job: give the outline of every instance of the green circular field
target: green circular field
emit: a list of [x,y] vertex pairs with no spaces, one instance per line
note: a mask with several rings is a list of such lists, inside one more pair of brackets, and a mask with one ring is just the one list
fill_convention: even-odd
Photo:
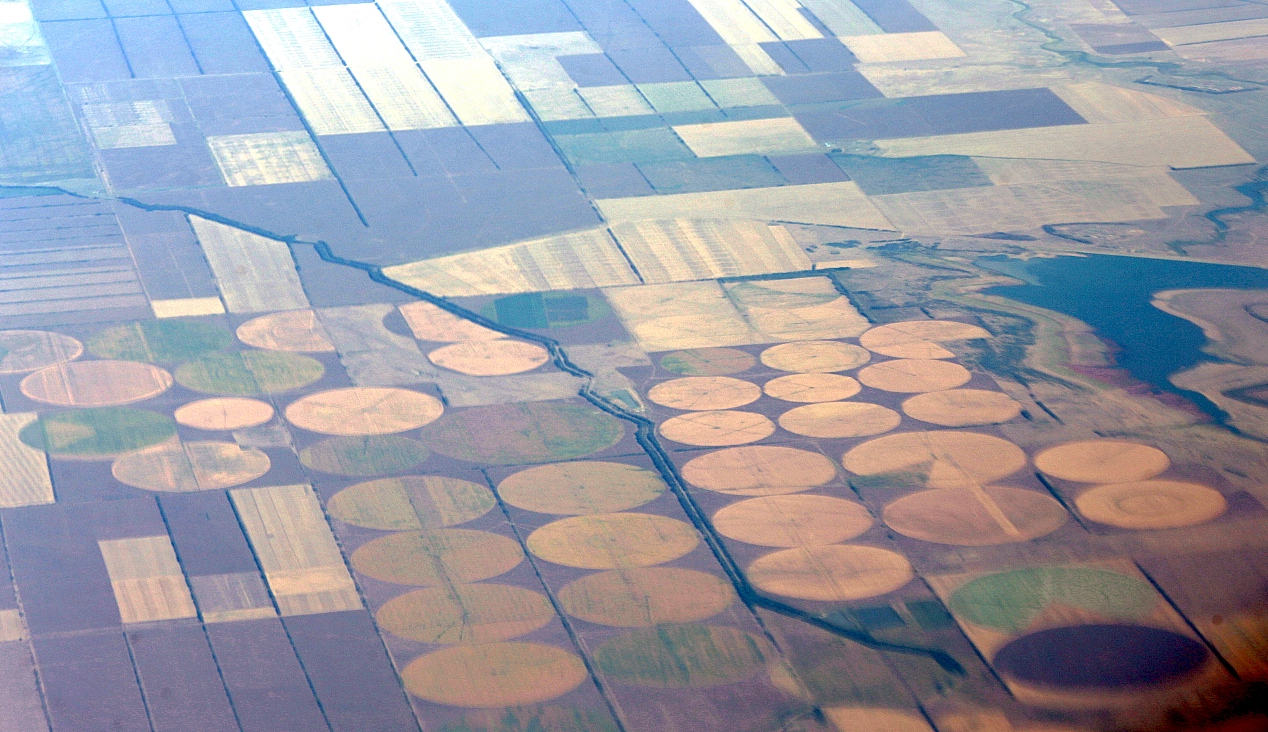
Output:
[[174,421],[167,416],[144,410],[124,407],[110,407],[67,411],[46,415],[23,428],[19,436],[25,444],[58,456],[90,459],[109,458],[121,453],[139,449],[157,444],[175,436],[176,430]]
[[321,472],[352,477],[366,477],[401,473],[414,467],[427,459],[429,452],[425,446],[416,440],[394,435],[375,436],[336,437],[322,441],[302,450],[300,454],[301,464]]
[[87,347],[90,353],[98,358],[160,363],[187,361],[226,348],[233,340],[233,335],[228,329],[216,324],[178,319],[139,322],[107,329],[87,341]]
[[174,373],[177,383],[192,390],[204,393],[228,396],[251,396],[279,393],[298,389],[318,381],[324,374],[324,365],[310,357],[291,353],[253,350],[252,351],[211,353],[179,366]]
[[1088,568],[1055,568],[1024,569],[989,575],[970,581],[952,594],[947,604],[951,611],[964,620],[982,626],[1013,632],[1018,632],[1029,626],[1033,619],[1053,604],[1083,609],[1103,617],[1126,621],[1138,619],[1149,613],[1159,601],[1157,594],[1145,581],[1120,573]]

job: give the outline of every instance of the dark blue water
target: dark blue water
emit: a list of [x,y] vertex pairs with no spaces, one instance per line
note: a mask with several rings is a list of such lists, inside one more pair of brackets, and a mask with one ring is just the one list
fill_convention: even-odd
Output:
[[1204,288],[1268,289],[1268,269],[1183,261],[1101,255],[1071,256],[1023,261],[1001,257],[984,258],[977,265],[1027,281],[1026,285],[993,287],[984,292],[1070,315],[1092,326],[1100,336],[1118,346],[1117,363],[1136,378],[1162,390],[1184,396],[1217,420],[1224,421],[1225,413],[1200,394],[1178,389],[1167,380],[1170,375],[1214,358],[1200,350],[1206,341],[1201,329],[1186,320],[1168,314],[1150,305],[1155,293],[1171,289]]

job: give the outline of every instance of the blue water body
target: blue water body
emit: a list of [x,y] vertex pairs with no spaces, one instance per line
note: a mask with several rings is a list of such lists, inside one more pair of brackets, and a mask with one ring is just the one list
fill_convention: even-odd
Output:
[[1136,378],[1162,390],[1184,396],[1217,420],[1224,421],[1225,413],[1200,394],[1178,389],[1170,383],[1168,376],[1214,358],[1201,350],[1207,341],[1200,328],[1186,320],[1173,316],[1151,305],[1154,294],[1164,290],[1206,288],[1268,289],[1268,269],[1183,261],[1102,255],[1070,256],[1022,261],[998,256],[978,260],[977,265],[1026,281],[1025,285],[992,287],[984,293],[1004,297],[1065,314],[1089,324],[1100,336],[1120,348],[1116,362]]

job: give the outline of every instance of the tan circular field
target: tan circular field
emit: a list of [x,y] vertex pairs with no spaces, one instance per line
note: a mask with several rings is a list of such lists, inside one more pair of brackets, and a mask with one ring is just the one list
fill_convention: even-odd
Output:
[[1140,481],[1098,486],[1085,491],[1076,498],[1076,506],[1085,517],[1095,522],[1128,529],[1163,529],[1184,527],[1204,523],[1220,516],[1227,510],[1227,501],[1220,492],[1202,484],[1168,480],[1144,480]]
[[259,348],[268,350],[305,353],[335,352],[335,348],[313,310],[296,310],[267,314],[248,321],[239,326],[236,332],[238,339],[244,343]]
[[751,544],[775,547],[798,547],[834,544],[854,538],[866,532],[875,522],[865,506],[839,498],[817,495],[779,495],[748,499],[730,505],[716,512],[710,520],[717,531],[728,538]]
[[909,537],[933,543],[964,546],[985,546],[1027,541],[1049,534],[1061,527],[1068,520],[1068,514],[1058,501],[1040,492],[1002,486],[965,488],[942,488],[910,494],[891,503],[884,508],[883,519],[892,530]]
[[259,478],[269,471],[271,463],[266,453],[254,448],[244,448],[230,442],[200,441],[180,443],[172,441],[122,455],[112,463],[112,473],[117,480],[128,485],[147,490],[165,492],[191,492],[226,488],[243,484]]
[[764,592],[793,598],[831,602],[842,602],[879,596],[897,590],[915,577],[908,560],[898,553],[876,547],[856,545],[828,545],[787,549],[764,555],[748,566],[747,575],[753,585]]
[[317,433],[345,436],[382,435],[397,433],[421,427],[438,419],[444,411],[443,404],[437,398],[408,389],[376,387],[349,387],[321,392],[303,397],[291,403],[285,410],[286,419],[298,427]]
[[173,384],[173,376],[161,368],[148,364],[129,361],[100,360],[61,363],[46,367],[28,375],[20,383],[21,392],[32,400],[60,406],[81,407],[117,406],[146,400],[162,394]]
[[415,696],[435,703],[470,708],[510,707],[536,703],[562,696],[578,686],[588,677],[581,658],[556,647],[537,643],[517,642],[497,642],[484,644],[452,646],[417,658],[402,671],[402,679],[407,690]]
[[901,423],[901,416],[896,412],[879,405],[861,402],[836,401],[805,405],[791,409],[779,417],[779,426],[789,432],[804,436],[827,439],[870,436],[890,431]]
[[971,432],[948,431],[938,431],[901,433],[870,440],[848,451],[843,458],[843,465],[853,473],[863,476],[891,475],[895,482],[939,488],[954,488],[988,484],[1012,474],[1026,465],[1026,454],[1013,443],[994,436]]
[[1019,416],[1021,412],[1021,404],[1001,392],[971,389],[953,389],[920,394],[907,399],[902,403],[902,409],[909,417],[933,424],[952,427],[977,426],[1006,422]]
[[424,341],[453,343],[471,341],[486,341],[506,338],[504,334],[458,316],[434,304],[427,302],[420,301],[400,305],[399,310],[416,338]]
[[493,376],[517,374],[534,370],[550,360],[549,352],[542,346],[528,342],[508,340],[490,340],[486,341],[468,341],[441,347],[428,353],[428,359],[437,366],[470,376]]
[[761,388],[751,382],[726,376],[708,377],[686,377],[658,383],[649,390],[647,396],[654,403],[675,409],[698,411],[731,409],[749,404],[761,397]]
[[659,473],[628,464],[598,461],[579,461],[544,465],[523,470],[504,479],[498,486],[499,494],[508,504],[530,511],[549,514],[578,515],[617,512],[641,506],[660,496],[667,488]]
[[514,539],[484,531],[446,528],[419,532],[404,532],[381,537],[359,547],[351,556],[351,564],[358,571],[372,578],[397,584],[421,586],[437,586],[456,583],[470,583],[500,575],[516,567],[523,559],[522,549]]
[[866,386],[885,391],[903,393],[917,393],[938,391],[961,386],[971,380],[971,373],[961,365],[944,361],[925,359],[897,359],[878,363],[860,370],[858,374],[859,381]]
[[256,399],[227,397],[203,399],[183,405],[175,410],[174,417],[178,424],[193,428],[210,431],[224,431],[244,429],[266,423],[273,418],[274,410],[270,404]]
[[653,567],[625,569],[595,573],[574,581],[558,591],[557,600],[567,614],[593,623],[618,627],[651,627],[671,623],[687,623],[705,619],[721,613],[733,603],[735,594],[730,584],[720,577],[690,569]]
[[770,419],[758,413],[731,410],[727,411],[711,411],[688,413],[671,418],[662,423],[658,429],[661,435],[667,439],[687,445],[715,447],[741,445],[765,439],[775,432],[775,425]]
[[760,354],[761,362],[772,369],[800,373],[830,373],[844,371],[856,368],[866,363],[870,358],[870,354],[864,349],[858,346],[837,341],[803,341],[782,344],[770,347]]
[[464,523],[484,515],[496,505],[495,497],[487,487],[461,479],[441,476],[408,476],[368,481],[354,485],[338,492],[328,501],[327,510],[331,516],[350,524],[373,529],[403,531],[440,528]]
[[937,344],[941,343],[975,339],[988,338],[992,335],[983,328],[954,321],[927,320],[892,323],[872,328],[861,335],[859,340],[862,346],[876,353],[895,358],[924,359],[954,358],[954,353]]
[[763,389],[767,395],[785,401],[804,403],[818,403],[847,399],[859,393],[861,387],[857,380],[844,375],[825,373],[807,373],[805,374],[791,374],[770,380],[764,385]]
[[610,513],[567,518],[550,523],[532,532],[526,542],[530,551],[541,559],[560,565],[589,569],[619,569],[650,566],[674,560],[692,551],[699,542],[699,536],[694,527],[684,522],[663,516],[640,513]]
[[700,348],[677,351],[665,354],[660,360],[660,366],[669,372],[690,376],[720,376],[744,372],[754,367],[758,360],[752,355],[742,350],[730,348]]
[[794,448],[778,446],[749,446],[717,451],[694,458],[682,466],[682,476],[691,484],[701,488],[731,495],[753,496],[776,495],[802,492],[829,482],[837,476],[836,465],[822,454]]
[[545,595],[527,589],[501,584],[453,584],[412,591],[388,601],[375,614],[380,626],[397,636],[426,643],[461,644],[484,643],[507,640],[534,631],[548,624],[556,615]]
[[1065,480],[1090,483],[1123,483],[1145,480],[1161,474],[1170,466],[1170,460],[1161,450],[1147,445],[1127,441],[1104,439],[1068,443],[1043,450],[1034,457],[1035,466],[1045,474]]
[[80,340],[54,332],[33,330],[10,330],[0,332],[0,374],[15,374],[38,370],[59,363],[73,361],[83,353],[84,347]]

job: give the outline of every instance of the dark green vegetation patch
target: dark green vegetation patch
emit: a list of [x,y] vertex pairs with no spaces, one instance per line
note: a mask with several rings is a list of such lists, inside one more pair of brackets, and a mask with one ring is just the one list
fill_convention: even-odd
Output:
[[704,625],[664,626],[636,630],[608,640],[596,649],[594,656],[597,666],[603,673],[627,683],[646,686],[678,688],[715,686],[740,681],[752,675],[763,666],[770,652],[758,638],[734,628]]
[[284,392],[304,387],[321,379],[324,374],[324,365],[312,358],[296,354],[265,351],[244,351],[229,353],[212,353],[179,366],[174,373],[176,381],[187,388],[204,393],[231,396],[251,396]]
[[70,457],[103,458],[157,444],[176,435],[175,422],[167,416],[140,409],[116,407],[68,411],[45,415],[23,428],[19,436],[25,444],[52,454]]
[[436,452],[470,462],[489,465],[508,465],[569,460],[593,454],[616,444],[624,434],[624,425],[614,417],[588,406],[555,401],[496,405],[453,411],[422,430],[423,441]]
[[831,155],[832,159],[867,195],[878,195],[963,188],[993,186],[992,182],[970,157],[951,155],[942,155],[900,158],[889,158],[841,155]]
[[226,348],[233,340],[233,335],[228,329],[214,324],[180,319],[139,322],[107,329],[87,341],[87,348],[92,355],[102,358],[158,363],[187,361]]
[[426,460],[429,455],[428,449],[419,441],[400,436],[377,436],[336,437],[319,442],[301,451],[300,460],[302,464],[312,469],[327,473],[352,477],[364,477],[395,474],[409,470]]
[[481,314],[503,325],[518,328],[535,328],[540,329],[571,326],[595,321],[609,315],[610,309],[601,299],[585,295],[562,293],[526,293],[499,298],[482,309]]

